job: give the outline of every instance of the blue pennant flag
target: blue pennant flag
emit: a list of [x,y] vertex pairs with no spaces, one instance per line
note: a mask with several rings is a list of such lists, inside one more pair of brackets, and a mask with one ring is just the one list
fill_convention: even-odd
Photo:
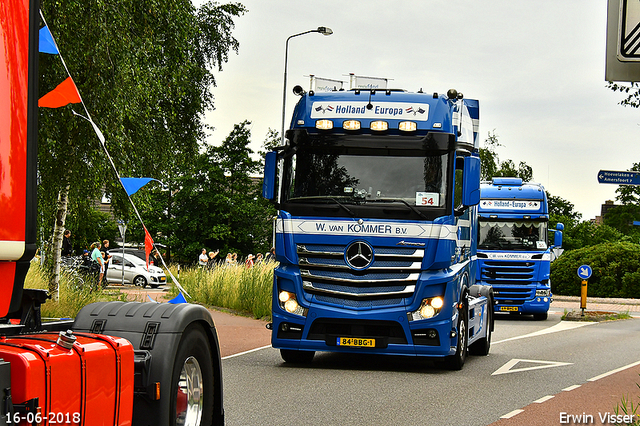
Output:
[[60,54],[56,46],[52,36],[47,26],[43,26],[39,31],[39,52],[43,53],[54,54]]
[[187,302],[183,294],[181,292],[179,295],[172,299],[167,302],[173,304],[187,303]]
[[143,177],[145,178],[121,178],[122,185],[129,196],[132,195],[149,182],[157,179]]

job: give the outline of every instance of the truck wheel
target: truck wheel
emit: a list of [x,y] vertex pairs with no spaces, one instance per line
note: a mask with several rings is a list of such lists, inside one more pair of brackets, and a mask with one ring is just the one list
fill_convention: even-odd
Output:
[[444,363],[446,368],[450,370],[461,370],[466,360],[468,345],[468,310],[466,304],[459,311],[457,330],[458,336],[458,340],[455,354],[450,356],[445,357]]
[[484,356],[488,355],[490,348],[491,343],[492,325],[492,321],[493,313],[492,306],[487,306],[486,324],[485,325],[487,331],[485,337],[478,340],[469,346],[469,350],[470,354],[478,356]]
[[542,321],[547,319],[548,318],[548,314],[546,311],[545,313],[541,313],[533,314],[533,316],[534,320],[538,321]]
[[214,376],[211,351],[207,337],[202,327],[198,325],[191,325],[184,331],[175,360],[172,375],[170,417],[172,426],[181,425],[189,426],[212,425],[214,398],[214,380],[220,380]]
[[295,364],[306,364],[311,363],[315,353],[314,351],[301,351],[295,350],[281,349],[280,352],[282,358],[285,362]]

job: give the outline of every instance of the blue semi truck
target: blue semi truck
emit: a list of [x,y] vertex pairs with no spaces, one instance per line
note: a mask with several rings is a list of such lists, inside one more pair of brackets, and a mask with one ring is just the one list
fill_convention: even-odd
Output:
[[407,92],[403,90],[356,90],[315,93],[296,86],[293,92],[300,96],[283,146],[266,154],[263,195],[276,204],[275,235],[276,257],[279,263],[274,273],[272,319],[272,344],[286,362],[310,363],[316,351],[424,356],[440,358],[449,369],[461,369],[468,353],[488,354],[493,325],[492,288],[475,284],[475,265],[478,203],[480,199],[480,163],[478,153],[478,101],[465,99],[453,89],[445,95]]
[[550,284],[550,263],[554,259],[556,251],[562,246],[562,236],[563,224],[559,223],[555,228],[553,245],[548,240],[548,225],[549,217],[547,195],[542,185],[534,183],[525,183],[519,178],[502,178],[494,177],[491,182],[482,182],[481,187],[481,199],[478,209],[479,218],[478,239],[478,255],[477,281],[493,287],[496,302],[494,306],[495,312],[506,312],[531,315],[537,320],[543,320],[547,318],[552,296]]

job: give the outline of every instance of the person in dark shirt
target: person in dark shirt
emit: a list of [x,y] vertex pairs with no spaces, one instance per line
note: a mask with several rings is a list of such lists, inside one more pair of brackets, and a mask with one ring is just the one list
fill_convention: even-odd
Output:
[[104,253],[105,274],[106,277],[106,272],[110,264],[110,260],[112,256],[110,255],[109,250],[109,240],[104,240],[102,246],[102,250]]
[[65,230],[63,237],[62,248],[61,255],[64,256],[69,256],[71,255],[73,250],[72,246],[70,242],[71,231],[69,230]]

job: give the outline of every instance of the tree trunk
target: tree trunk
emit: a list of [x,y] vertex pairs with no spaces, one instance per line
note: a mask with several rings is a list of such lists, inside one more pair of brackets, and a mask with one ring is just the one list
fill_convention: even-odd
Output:
[[51,255],[52,263],[52,272],[49,284],[49,292],[54,300],[58,300],[59,292],[61,251],[68,207],[68,200],[70,185],[68,184],[59,191],[57,203],[56,216],[55,224],[52,237]]

